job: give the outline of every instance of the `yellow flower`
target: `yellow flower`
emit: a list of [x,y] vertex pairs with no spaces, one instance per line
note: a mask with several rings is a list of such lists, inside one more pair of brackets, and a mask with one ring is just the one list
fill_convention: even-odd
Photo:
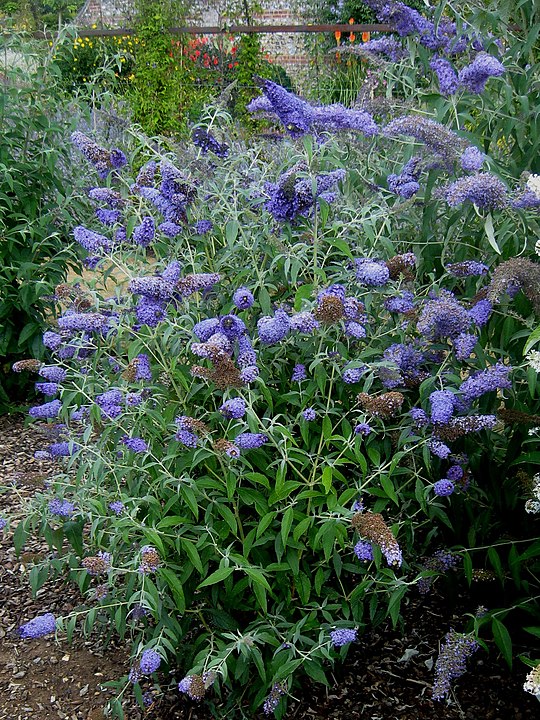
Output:
[[97,28],[97,24],[92,24],[92,29],[96,29]]

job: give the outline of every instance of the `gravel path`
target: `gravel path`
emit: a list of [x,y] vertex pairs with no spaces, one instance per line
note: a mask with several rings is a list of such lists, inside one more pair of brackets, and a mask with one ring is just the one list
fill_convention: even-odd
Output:
[[[15,631],[21,624],[44,612],[52,612],[59,615],[69,612],[81,601],[72,585],[65,587],[56,580],[47,582],[38,592],[36,599],[32,598],[27,575],[34,561],[49,556],[47,544],[29,540],[18,559],[12,544],[12,531],[0,537],[0,720],[47,720],[54,718],[77,720],[96,720],[103,717],[102,709],[107,695],[100,688],[100,682],[121,677],[125,672],[126,653],[117,649],[104,651],[96,641],[77,637],[71,646],[63,639],[21,640]],[[42,443],[42,431],[35,425],[25,428],[20,418],[0,417],[0,459],[2,471],[1,485],[7,489],[2,493],[0,507],[3,515],[19,514],[34,492],[43,488],[44,483],[55,467],[54,463],[34,460],[33,453]]]

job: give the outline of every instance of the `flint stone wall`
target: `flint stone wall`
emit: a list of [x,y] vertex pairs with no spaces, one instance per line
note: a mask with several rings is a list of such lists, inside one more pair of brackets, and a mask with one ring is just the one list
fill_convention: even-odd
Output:
[[[261,34],[261,41],[264,51],[271,61],[283,66],[294,79],[298,80],[297,73],[307,69],[309,58],[304,45],[303,33],[274,33],[272,34]],[[133,20],[133,6],[130,0],[87,0],[78,17],[79,25],[85,27],[93,26],[113,28],[130,26]],[[268,0],[262,3],[264,9],[262,13],[254,15],[253,23],[263,25],[295,25],[304,23],[300,12],[291,9],[291,2],[284,0]],[[232,22],[220,12],[219,4],[196,0],[192,3],[193,11],[188,23],[203,26],[226,26]]]

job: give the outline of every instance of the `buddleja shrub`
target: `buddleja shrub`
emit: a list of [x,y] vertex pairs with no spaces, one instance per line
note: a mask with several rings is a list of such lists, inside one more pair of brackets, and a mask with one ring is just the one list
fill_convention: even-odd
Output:
[[[310,105],[269,80],[257,79],[264,93],[251,110],[274,114],[285,126],[293,142],[232,147],[199,126],[194,134],[195,148],[182,148],[180,157],[134,154],[132,174],[120,153],[106,150],[78,132],[73,141],[106,182],[87,191],[96,208],[96,226],[77,226],[72,233],[98,275],[90,287],[58,287],[59,318],[43,339],[52,354],[49,365],[30,360],[15,365],[17,371],[36,370],[46,402],[30,409],[31,417],[50,420],[59,435],[39,456],[64,458],[65,468],[17,527],[14,540],[20,550],[29,531],[38,530],[60,554],[30,571],[32,587],[37,590],[50,574],[68,571],[91,606],[56,622],[70,637],[80,616],[89,630],[98,622],[133,640],[132,666],[127,680],[141,701],[151,700],[168,668],[179,690],[195,701],[207,697],[216,710],[284,715],[287,696],[302,674],[326,684],[328,668],[365,629],[389,619],[397,625],[407,592],[427,592],[437,575],[452,570],[466,582],[480,572],[511,578],[522,597],[514,604],[533,612],[539,547],[524,506],[533,485],[518,486],[514,466],[531,469],[520,448],[538,409],[535,371],[522,362],[521,351],[538,305],[539,263],[527,256],[500,261],[492,237],[498,222],[529,222],[525,209],[539,205],[533,177],[524,191],[481,169],[486,159],[472,140],[420,115],[382,122],[367,111]],[[510,635],[502,621],[510,608],[487,608],[462,632],[450,632],[436,666],[434,697],[444,698],[468,655],[492,636],[506,658],[512,660]],[[56,619],[48,613],[22,626],[23,637],[37,637],[54,629]],[[415,137],[419,156],[403,157],[403,138]],[[327,133],[354,130],[354,142],[333,141]],[[397,158],[406,165],[398,172],[388,173]],[[119,699],[111,712],[123,715]],[[119,283],[111,297],[111,276]]]
[[[0,274],[0,402],[3,407],[25,395],[21,380],[14,384],[9,366],[18,358],[44,353],[41,338],[51,306],[46,304],[46,297],[53,294],[54,287],[66,278],[69,268],[79,265],[79,259],[61,235],[69,229],[75,215],[81,214],[81,206],[76,202],[73,183],[65,184],[66,170],[70,162],[66,137],[72,128],[73,108],[63,116],[61,110],[65,105],[61,91],[46,63],[36,56],[28,59],[28,68],[21,66],[10,70],[3,76],[0,103],[0,127],[3,138],[0,149],[0,164],[3,168],[0,183],[0,251],[2,260]],[[11,42],[10,52],[23,56],[30,51],[23,39],[15,37]]]

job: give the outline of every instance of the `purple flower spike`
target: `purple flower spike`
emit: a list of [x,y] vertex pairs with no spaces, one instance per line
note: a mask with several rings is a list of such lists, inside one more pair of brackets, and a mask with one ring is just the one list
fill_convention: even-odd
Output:
[[56,626],[56,621],[54,616],[51,612],[37,617],[19,627],[18,631],[21,638],[26,639],[36,639],[51,633],[55,632]]
[[356,269],[356,278],[358,282],[369,287],[377,287],[385,285],[389,281],[390,275],[388,268],[382,261],[374,260],[367,258],[361,258],[354,261]]
[[473,62],[463,68],[459,73],[459,80],[460,84],[473,93],[480,94],[484,91],[487,80],[491,77],[499,77],[505,73],[505,69],[501,62],[494,57],[484,52],[480,52],[476,57]]
[[357,638],[357,630],[355,629],[342,628],[331,631],[330,636],[333,646],[337,648],[348,644],[355,641]]
[[233,302],[238,309],[243,310],[249,309],[254,303],[254,299],[253,295],[250,290],[244,287],[239,287],[235,292],[233,296]]
[[226,419],[239,419],[245,416],[246,410],[246,406],[245,401],[241,398],[234,398],[224,402],[222,406],[220,407],[220,411]]
[[146,675],[156,672],[159,667],[161,663],[161,657],[156,651],[151,649],[146,649],[142,654],[139,665],[140,672]]
[[453,482],[446,478],[442,479],[435,483],[433,487],[435,495],[441,497],[445,497],[450,495],[455,491],[455,486]]
[[358,559],[363,562],[368,562],[373,560],[373,550],[372,543],[368,541],[361,540],[357,542],[354,548],[354,552]]

